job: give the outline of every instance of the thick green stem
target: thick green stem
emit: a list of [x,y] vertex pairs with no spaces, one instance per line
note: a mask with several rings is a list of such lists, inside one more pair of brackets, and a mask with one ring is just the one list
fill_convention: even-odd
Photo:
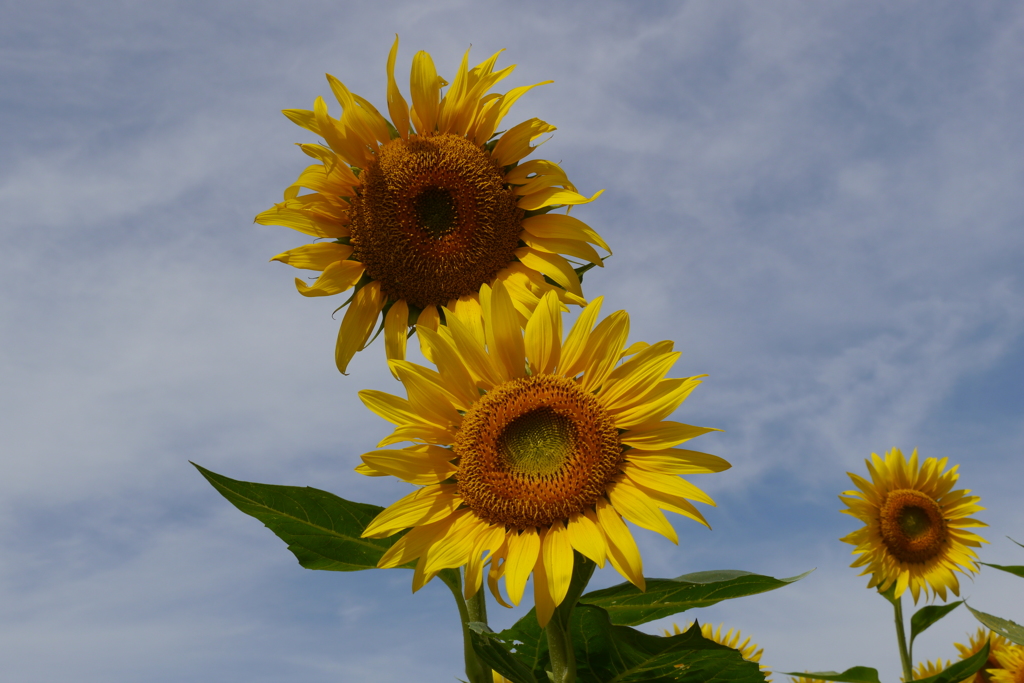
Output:
[[905,633],[904,620],[902,608],[902,597],[890,600],[894,606],[896,630],[901,661],[904,677],[904,681],[909,682],[914,680],[912,668],[912,663]]
[[[457,569],[443,569],[438,575],[449,588],[455,598],[463,631],[466,672],[469,683],[492,683],[491,670],[479,660],[472,645],[469,623],[479,619],[474,619],[469,607],[463,597],[461,577]],[[474,605],[474,608],[483,611],[482,600],[481,596],[479,605]],[[478,595],[482,595],[482,591],[478,591]]]
[[545,629],[551,666],[551,676],[553,683],[576,683],[576,666],[570,622],[572,612],[591,577],[596,567],[595,563],[578,553],[574,553],[574,563],[573,576],[567,593],[561,604],[555,610],[551,619]]

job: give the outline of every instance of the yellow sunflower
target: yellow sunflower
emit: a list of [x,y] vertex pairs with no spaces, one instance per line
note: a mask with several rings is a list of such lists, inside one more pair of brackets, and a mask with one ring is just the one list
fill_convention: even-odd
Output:
[[[460,299],[477,299],[481,285],[500,280],[513,297],[521,324],[546,291],[556,291],[563,303],[584,304],[579,276],[563,254],[600,267],[603,261],[591,244],[609,250],[602,238],[585,223],[568,215],[568,207],[594,200],[579,194],[559,165],[542,159],[519,163],[535,149],[530,143],[556,128],[535,117],[497,133],[511,105],[536,85],[515,88],[503,94],[487,92],[515,68],[492,71],[500,52],[469,70],[467,50],[451,86],[439,76],[428,52],[414,55],[411,72],[411,108],[401,93],[393,76],[398,46],[397,36],[387,62],[387,103],[391,121],[329,74],[326,78],[342,109],[341,118],[332,118],[322,97],[315,101],[314,110],[284,110],[290,120],[321,137],[327,144],[299,144],[302,151],[315,160],[284,193],[284,201],[256,216],[256,223],[285,226],[323,240],[281,253],[272,260],[321,273],[312,285],[296,278],[297,291],[306,296],[327,296],[355,289],[339,330],[335,358],[343,374],[355,353],[366,345],[382,311],[386,357],[403,360],[410,325],[438,329],[440,309]],[[548,213],[554,208],[565,206],[566,214]]]
[[[937,675],[948,668],[952,663],[947,660],[944,664],[942,659],[938,658],[935,662],[925,661],[918,664],[913,670],[914,681]],[[900,680],[904,680],[902,676]]]
[[378,566],[393,567],[417,560],[412,589],[417,590],[442,569],[466,566],[466,597],[474,595],[481,585],[484,567],[489,564],[488,586],[500,604],[508,606],[497,585],[503,575],[510,603],[518,604],[532,572],[538,621],[544,626],[569,589],[576,550],[602,567],[606,559],[628,580],[644,589],[641,556],[623,518],[679,542],[662,508],[707,524],[690,500],[714,504],[706,494],[677,475],[721,471],[730,465],[716,456],[673,447],[712,430],[665,420],[700,382],[700,378],[665,379],[678,354],[670,341],[634,344],[624,350],[630,320],[625,311],[615,312],[595,326],[602,299],[586,306],[563,342],[560,302],[555,291],[544,294],[523,330],[509,289],[500,281],[481,287],[480,298],[443,310],[448,324],[440,329],[418,328],[437,371],[405,361],[391,361],[391,367],[405,386],[408,399],[373,390],[359,392],[365,406],[398,427],[378,447],[409,441],[415,444],[399,450],[378,450],[364,454],[357,471],[370,475],[393,475],[422,487],[385,509],[366,529],[363,536],[381,538],[411,528],[383,557]]
[[[765,675],[765,681],[771,682],[770,672],[760,661],[763,654],[763,648],[758,648],[757,644],[750,644],[750,636],[740,643],[742,636],[740,630],[729,629],[723,636],[722,632],[723,624],[719,625],[717,630],[710,624],[705,623],[700,626],[703,637],[721,645],[740,651],[743,659],[758,664],[761,670]],[[683,634],[693,626],[692,621],[682,630],[677,624],[673,624],[673,631],[664,630],[665,636]]]
[[991,676],[992,683],[1024,683],[1024,647],[1011,644],[1001,649],[997,656],[999,668],[989,669],[988,672]]
[[967,680],[973,683],[989,683],[992,679],[991,670],[1001,668],[998,657],[1002,651],[1013,646],[1007,639],[980,626],[974,635],[969,635],[969,641],[966,646],[959,643],[954,644],[960,654],[960,661],[965,660],[979,651],[986,642],[990,643],[989,656],[984,666],[973,676]]
[[848,473],[859,491],[846,491],[840,498],[849,507],[841,511],[862,520],[866,526],[840,539],[855,546],[852,554],[859,555],[851,566],[865,568],[861,575],[872,574],[868,586],[884,591],[894,584],[897,599],[909,587],[916,603],[923,588],[926,595],[931,591],[945,600],[947,588],[959,596],[959,584],[955,572],[972,573],[977,570],[976,553],[971,549],[987,542],[967,528],[988,526],[968,515],[984,509],[978,505],[979,497],[967,495],[969,490],[952,490],[958,478],[957,465],[946,471],[947,459],[928,458],[919,466],[916,448],[908,462],[898,448],[887,452],[884,460],[875,454],[866,462],[871,482],[853,473]]

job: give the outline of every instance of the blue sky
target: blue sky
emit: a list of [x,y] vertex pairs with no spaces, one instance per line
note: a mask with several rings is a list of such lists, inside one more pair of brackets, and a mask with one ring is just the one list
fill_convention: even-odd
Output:
[[[204,681],[450,681],[461,672],[457,615],[439,581],[411,597],[407,572],[320,573],[302,570],[273,534],[223,501],[186,462],[190,460],[237,479],[319,487],[356,500],[387,505],[408,487],[353,473],[358,457],[390,430],[355,397],[364,387],[397,391],[377,347],[359,356],[348,378],[333,370],[334,301],[300,298],[290,269],[267,259],[303,241],[293,230],[251,224],[306,165],[293,143],[314,141],[278,113],[329,95],[325,71],[382,106],[386,58],[394,33],[401,34],[400,74],[420,48],[450,77],[467,45],[478,61],[505,47],[499,65],[518,64],[508,87],[554,79],[515,105],[514,119],[538,116],[559,127],[539,156],[559,161],[582,192],[606,191],[577,214],[603,233],[615,252],[606,269],[586,276],[587,292],[631,313],[633,339],[674,339],[682,353],[677,375],[709,374],[676,419],[725,429],[694,443],[733,462],[728,472],[695,480],[719,501],[707,514],[713,531],[679,519],[680,546],[637,530],[649,577],[731,567],[784,577],[818,569],[792,588],[683,615],[740,628],[765,648],[764,663],[778,671],[876,666],[889,681],[899,676],[890,616],[883,601],[865,590],[839,537],[857,527],[836,498],[869,454],[896,446],[960,464],[961,485],[983,496],[987,562],[1024,564],[1007,535],[1024,541],[1024,280],[1024,127],[1024,8],[999,2],[800,2],[490,3],[451,1],[430,4],[317,2],[3,3],[0,7],[0,288],[0,430],[4,442],[0,499],[0,658],[11,681]],[[988,569],[964,588],[973,605],[1021,621],[1024,602],[1019,582]],[[952,641],[975,625],[956,612],[917,643],[919,657],[953,657]],[[491,604],[496,628],[519,617]],[[605,569],[594,586],[621,580]]]

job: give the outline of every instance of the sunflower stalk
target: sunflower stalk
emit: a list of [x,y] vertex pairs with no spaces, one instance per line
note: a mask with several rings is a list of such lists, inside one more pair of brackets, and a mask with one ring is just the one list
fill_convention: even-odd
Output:
[[572,578],[567,594],[561,603],[555,610],[545,630],[548,646],[551,665],[551,680],[555,683],[576,683],[576,664],[570,623],[572,612],[590,580],[596,567],[595,563],[578,552],[574,552],[574,569]]
[[909,682],[914,680],[912,659],[905,632],[904,617],[902,607],[902,596],[895,598],[895,583],[888,590],[879,593],[884,597],[893,605],[894,609],[896,632],[904,680]]
[[474,597],[470,599],[471,607],[463,597],[461,575],[457,569],[444,569],[438,573],[438,577],[449,587],[455,599],[462,627],[464,643],[465,669],[469,683],[492,683],[492,674],[490,668],[479,659],[472,645],[470,623],[474,621],[486,621],[483,602],[483,593],[479,589]]

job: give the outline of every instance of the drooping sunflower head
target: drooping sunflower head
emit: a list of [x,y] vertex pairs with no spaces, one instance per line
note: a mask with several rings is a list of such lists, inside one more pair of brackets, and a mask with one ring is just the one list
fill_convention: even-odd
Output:
[[[438,75],[429,53],[416,53],[411,68],[411,107],[403,96],[394,77],[398,45],[397,37],[387,63],[389,121],[369,103],[328,74],[329,85],[342,108],[340,119],[331,116],[323,99],[317,98],[313,110],[285,110],[290,120],[321,137],[325,144],[300,144],[300,148],[315,160],[284,193],[284,201],[257,216],[256,223],[287,226],[321,240],[277,255],[273,260],[321,273],[312,285],[296,278],[296,287],[304,296],[327,296],[355,289],[340,327],[335,362],[343,373],[354,354],[366,344],[382,312],[387,358],[403,360],[409,328],[415,324],[437,330],[440,310],[461,299],[478,299],[481,287],[499,280],[506,283],[521,312],[521,323],[546,291],[555,291],[563,303],[585,304],[577,270],[603,263],[593,245],[609,250],[602,238],[582,221],[568,215],[568,207],[594,200],[579,194],[562,169],[550,160],[523,161],[535,148],[531,143],[555,128],[535,118],[496,132],[512,104],[537,84],[499,93],[488,92],[515,67],[493,71],[499,53],[469,70],[467,50],[451,86]],[[566,256],[583,262],[575,267]],[[550,211],[565,206],[565,214]]]
[[986,541],[968,529],[987,525],[969,516],[984,509],[977,504],[979,497],[969,495],[969,490],[952,490],[958,478],[957,465],[946,471],[947,459],[928,458],[919,466],[917,450],[907,462],[899,449],[891,449],[883,460],[876,453],[866,462],[871,481],[849,472],[858,490],[845,492],[840,498],[849,507],[841,511],[861,520],[866,526],[840,539],[855,546],[852,554],[859,555],[851,566],[864,568],[862,575],[871,574],[869,586],[884,591],[895,585],[895,596],[899,598],[909,587],[916,603],[921,592],[933,592],[945,600],[947,588],[959,596],[959,585],[956,572],[968,574],[977,570],[975,549]]
[[503,576],[510,603],[518,604],[532,573],[538,620],[544,625],[567,592],[577,552],[602,566],[608,561],[633,584],[644,587],[640,554],[623,518],[679,542],[662,509],[706,523],[691,501],[713,504],[712,499],[678,475],[723,471],[730,465],[718,457],[675,447],[710,430],[665,420],[700,382],[699,378],[665,378],[678,356],[671,342],[625,346],[630,319],[622,310],[597,323],[601,298],[586,306],[567,336],[562,337],[562,305],[555,291],[547,292],[528,315],[525,331],[517,318],[522,312],[501,281],[483,286],[478,299],[466,298],[444,311],[446,327],[417,329],[436,370],[399,360],[390,363],[407,390],[407,399],[376,391],[359,392],[364,404],[397,427],[378,447],[411,441],[414,445],[365,453],[359,471],[368,475],[393,475],[421,487],[383,511],[365,530],[364,536],[384,537],[410,529],[380,561],[385,568],[416,560],[414,591],[443,569],[466,566],[466,597],[480,589],[485,565],[489,588],[501,604],[508,606],[497,585]]
[[960,661],[964,660],[975,654],[988,642],[990,646],[989,655],[985,665],[973,676],[967,680],[971,683],[990,683],[992,679],[991,670],[1001,668],[998,657],[1005,649],[1013,647],[1012,643],[1003,637],[984,628],[979,627],[975,634],[969,634],[968,645],[958,643],[954,644],[960,654]]
[[[703,637],[714,642],[739,651],[745,660],[758,664],[760,669],[766,676],[765,681],[771,682],[770,672],[765,666],[760,664],[763,653],[763,649],[754,644],[750,643],[751,638],[749,636],[741,642],[742,636],[741,631],[737,629],[731,629],[723,634],[722,630],[724,625],[720,624],[716,630],[711,624],[700,624]],[[692,621],[683,629],[673,622],[673,631],[664,630],[665,636],[678,635],[687,631],[694,625]]]
[[1018,646],[1011,643],[1000,650],[997,656],[998,667],[988,670],[992,683],[1024,683],[1024,647]]

